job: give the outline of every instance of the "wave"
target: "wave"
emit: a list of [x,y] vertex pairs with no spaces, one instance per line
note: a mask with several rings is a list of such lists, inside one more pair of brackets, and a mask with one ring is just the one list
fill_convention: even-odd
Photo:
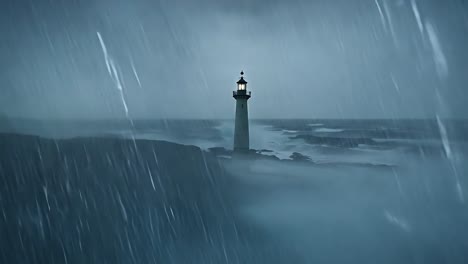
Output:
[[326,137],[311,135],[299,135],[292,137],[289,139],[300,139],[304,140],[307,144],[321,145],[336,146],[334,147],[352,148],[357,147],[364,144],[369,145],[375,145],[377,142],[370,138],[357,138],[335,137]]
[[323,133],[334,133],[343,132],[344,130],[345,129],[341,129],[327,128],[317,128],[319,129],[315,129],[314,132]]
[[307,126],[314,127],[321,126],[325,125],[321,123],[309,123],[311,124],[307,124]]

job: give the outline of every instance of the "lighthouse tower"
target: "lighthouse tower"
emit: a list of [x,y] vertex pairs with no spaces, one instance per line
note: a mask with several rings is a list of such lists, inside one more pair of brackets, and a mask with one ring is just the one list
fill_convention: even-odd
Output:
[[233,96],[236,101],[235,129],[234,134],[234,152],[247,152],[249,149],[249,133],[248,114],[248,110],[247,101],[251,96],[251,92],[247,90],[247,83],[243,78],[244,73],[245,72],[241,71],[241,76],[237,84],[237,90],[233,92]]

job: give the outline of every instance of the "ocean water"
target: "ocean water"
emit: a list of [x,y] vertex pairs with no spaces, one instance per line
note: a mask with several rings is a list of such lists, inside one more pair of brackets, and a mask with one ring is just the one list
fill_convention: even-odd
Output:
[[[229,204],[233,211],[227,218],[226,208],[213,211],[214,216],[208,217],[214,231],[209,243],[199,243],[197,239],[186,240],[176,236],[177,243],[159,240],[157,248],[167,250],[171,263],[468,263],[468,120],[435,120],[253,120],[250,124],[251,148],[264,155],[274,155],[278,159],[235,160],[220,156],[217,162],[228,177],[236,180],[236,183],[213,197],[224,197],[228,192],[232,200]],[[233,120],[135,120],[132,125],[125,121],[87,122],[13,122],[6,132],[40,135],[45,138],[66,139],[94,137],[137,140],[140,145],[149,140],[161,140],[199,147],[207,153],[214,147],[232,148]],[[204,170],[209,177],[222,177],[209,169],[204,157],[202,163],[186,169],[194,174]],[[142,171],[125,168],[125,177],[140,179],[141,173],[162,174],[158,170],[153,172],[144,164]],[[182,158],[170,166],[183,167],[192,162],[190,154],[178,152]],[[241,231],[236,226],[233,230],[230,219],[254,226]],[[177,199],[188,203],[191,196],[175,188]],[[187,214],[183,224],[192,223],[197,227],[198,216]],[[309,161],[293,161],[294,153],[309,157]],[[127,164],[131,161],[124,159],[110,164],[118,171],[119,162]],[[236,238],[238,232],[251,234],[243,239]],[[177,260],[178,254],[192,260]],[[143,223],[143,216],[137,215],[135,219]],[[158,160],[167,154],[163,151],[158,154]],[[112,157],[112,151],[106,151],[107,158]],[[120,193],[113,197],[128,198]],[[168,230],[178,231],[177,225]],[[261,237],[261,244],[253,237]],[[199,230],[205,230],[206,226],[202,225]],[[271,244],[273,249],[265,250]],[[174,153],[166,153],[173,158]],[[226,217],[218,219],[217,215]]]
[[[281,159],[289,159],[294,152],[309,156],[315,163],[335,163],[366,164],[395,166],[404,164],[409,158],[439,157],[453,160],[465,158],[467,152],[468,132],[468,120],[446,120],[442,121],[432,120],[287,120],[251,120],[250,125],[250,147],[257,150],[265,150],[265,154],[274,155]],[[68,138],[90,136],[113,137],[155,140],[164,140],[189,145],[194,145],[204,149],[221,147],[232,150],[234,124],[233,120],[135,120],[132,127],[127,120],[117,121],[108,120],[96,122],[57,121],[45,122],[17,122],[14,126],[19,132],[54,138]],[[455,153],[455,157],[450,154]]]
[[[288,159],[293,152],[298,152],[311,157],[315,161],[320,163],[333,162],[356,162],[395,165],[399,161],[392,159],[403,153],[413,152],[417,155],[434,154],[441,152],[450,152],[453,147],[461,154],[465,153],[468,140],[468,120],[426,120],[422,119],[410,120],[328,120],[275,119],[271,120],[250,120],[250,147],[257,150],[271,150],[273,154],[282,159]],[[11,122],[9,128],[2,131],[17,131],[21,133],[37,135],[52,138],[67,138],[91,136],[133,138],[139,139],[162,140],[196,146],[205,149],[216,147],[232,148],[234,124],[233,120],[172,120],[134,120],[131,126],[128,120],[78,121],[21,121]]]

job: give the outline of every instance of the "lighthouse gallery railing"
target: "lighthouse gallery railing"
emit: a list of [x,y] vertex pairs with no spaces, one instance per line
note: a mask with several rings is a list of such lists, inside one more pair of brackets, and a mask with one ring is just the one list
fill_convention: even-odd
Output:
[[247,91],[243,90],[241,91],[233,91],[233,96],[240,95],[247,95],[251,96],[251,91],[245,92]]

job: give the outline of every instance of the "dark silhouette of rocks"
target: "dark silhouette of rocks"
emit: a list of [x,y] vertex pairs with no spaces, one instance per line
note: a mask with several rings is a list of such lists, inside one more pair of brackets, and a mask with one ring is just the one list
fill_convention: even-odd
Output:
[[65,140],[57,140],[13,134],[0,134],[0,255],[0,263],[149,263],[221,263],[229,260],[241,263],[284,263],[292,258],[285,249],[281,249],[254,225],[240,220],[235,211],[236,195],[243,189],[225,171],[213,153],[201,151],[198,147],[181,145],[162,141],[130,140],[111,138],[80,138]]
[[290,156],[291,159],[295,161],[311,161],[311,158],[310,157],[297,152],[293,152]]

